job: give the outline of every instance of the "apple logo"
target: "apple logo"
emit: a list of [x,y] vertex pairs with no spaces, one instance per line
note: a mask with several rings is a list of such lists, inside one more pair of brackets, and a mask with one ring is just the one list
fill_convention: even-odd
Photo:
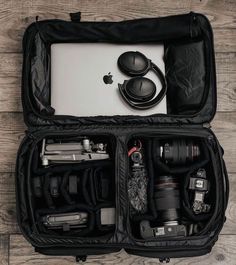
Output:
[[113,82],[111,73],[109,72],[108,74],[103,76],[103,80],[105,84],[112,84]]

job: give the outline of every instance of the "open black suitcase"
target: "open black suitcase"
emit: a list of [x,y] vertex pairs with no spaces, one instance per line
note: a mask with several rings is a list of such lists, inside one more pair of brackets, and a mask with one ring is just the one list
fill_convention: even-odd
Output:
[[[27,28],[23,41],[23,52],[22,99],[24,119],[28,129],[18,151],[16,167],[16,195],[18,223],[25,238],[35,247],[35,251],[49,255],[74,255],[77,261],[86,260],[86,256],[116,252],[122,249],[131,254],[150,257],[156,257],[165,260],[172,257],[182,257],[203,255],[209,252],[215,243],[225,221],[225,214],[228,198],[228,178],[223,158],[223,150],[210,127],[210,122],[215,115],[217,102],[216,95],[216,77],[212,29],[206,17],[196,13],[159,18],[151,18],[117,22],[80,22],[80,14],[71,14],[71,21],[55,20],[36,21]],[[123,43],[164,43],[165,51],[165,66],[166,70],[168,114],[159,114],[147,116],[127,116],[111,116],[79,117],[54,115],[54,111],[50,104],[50,45],[54,43],[80,43],[96,42]],[[40,156],[43,139],[58,142],[76,142],[86,136],[95,143],[106,143],[109,159],[42,166]],[[133,170],[130,157],[130,151],[139,150],[142,143],[146,175],[143,197],[145,210],[135,211],[130,199],[129,189],[143,184],[131,182]],[[170,196],[173,189],[178,190],[173,197],[180,202],[178,208],[178,220],[173,227],[186,230],[172,235],[165,234],[172,229],[162,220],[163,216],[158,210],[157,201],[165,206],[165,198],[157,196]],[[193,158],[184,158],[185,163],[167,163],[158,150],[163,143],[169,146],[181,143],[185,146],[192,145],[200,150]],[[199,169],[204,169],[208,185],[204,200],[204,206],[210,206],[206,211],[197,214],[193,211],[194,189],[190,191],[189,181],[192,177],[198,177]],[[69,213],[82,213],[86,215],[85,224],[77,227],[69,224],[62,225],[58,230],[45,223],[45,216]],[[176,177],[168,180],[174,185],[164,195],[155,181],[166,175]],[[113,213],[113,220],[101,220],[107,208],[109,213]],[[76,176],[71,183],[68,182],[71,175]],[[135,196],[140,197],[139,191],[135,190]],[[57,188],[52,195],[53,184]],[[59,181],[52,183],[52,179]],[[174,182],[178,179],[178,185]]]

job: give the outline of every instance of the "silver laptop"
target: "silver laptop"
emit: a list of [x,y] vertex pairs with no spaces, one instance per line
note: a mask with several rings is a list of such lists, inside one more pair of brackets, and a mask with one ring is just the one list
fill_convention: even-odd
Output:
[[[55,110],[55,115],[91,116],[103,115],[107,116],[116,115],[140,115],[144,116],[159,113],[166,113],[166,98],[163,99],[161,103],[150,109],[146,110],[137,110],[130,107],[119,94],[118,83],[122,83],[126,80],[130,78],[121,72],[117,65],[117,60],[120,55],[127,51],[138,51],[142,53],[148,58],[152,60],[164,72],[165,71],[163,59],[164,53],[164,49],[163,45],[151,44],[139,44],[125,45],[102,43],[80,43],[78,44],[53,44],[51,47],[51,105]],[[157,87],[157,94],[161,86],[160,81],[153,71],[149,71],[146,76],[154,81]]]

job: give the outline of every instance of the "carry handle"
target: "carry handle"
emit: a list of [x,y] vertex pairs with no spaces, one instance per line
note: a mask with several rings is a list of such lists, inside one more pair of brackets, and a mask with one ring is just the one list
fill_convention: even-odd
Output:
[[85,255],[79,255],[75,257],[77,263],[86,262],[87,258],[87,256]]
[[71,20],[71,21],[76,22],[80,22],[81,20],[81,12],[78,12],[74,13],[69,13]]

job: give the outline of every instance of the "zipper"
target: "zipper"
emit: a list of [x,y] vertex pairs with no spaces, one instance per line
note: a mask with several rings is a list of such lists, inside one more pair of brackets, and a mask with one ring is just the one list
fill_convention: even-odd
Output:
[[[224,176],[223,182],[224,190],[223,192],[224,196],[224,210],[226,210],[228,201],[228,193],[226,194],[227,189],[227,183],[225,183],[229,181],[228,180],[226,174],[225,176],[224,167],[226,171],[226,168],[224,166],[223,155],[222,157],[221,147],[218,140],[214,134],[212,134],[208,139],[214,150],[214,151],[219,157],[220,162],[221,166],[221,172],[222,176]],[[220,152],[217,151],[221,150],[220,151]]]

